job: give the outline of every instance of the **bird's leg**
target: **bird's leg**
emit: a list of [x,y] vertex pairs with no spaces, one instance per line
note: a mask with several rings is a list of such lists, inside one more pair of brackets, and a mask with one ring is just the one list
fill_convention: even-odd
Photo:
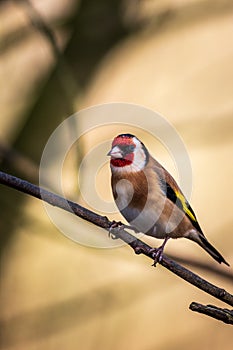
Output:
[[170,237],[166,236],[166,238],[165,238],[163,243],[162,244],[159,248],[155,248],[151,249],[152,250],[148,253],[153,253],[154,262],[152,266],[156,267],[157,262],[161,262],[163,255],[164,248],[167,242]]

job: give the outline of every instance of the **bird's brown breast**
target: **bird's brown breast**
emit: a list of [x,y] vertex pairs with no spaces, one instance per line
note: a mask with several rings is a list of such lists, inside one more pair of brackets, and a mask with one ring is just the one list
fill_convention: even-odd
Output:
[[[120,200],[119,196],[125,196],[125,198],[128,194],[131,199],[128,204],[129,207],[133,207],[139,210],[143,209],[146,203],[148,195],[148,182],[147,177],[143,170],[132,174],[127,172],[120,174],[112,174],[112,185],[113,195],[116,202]],[[122,188],[122,195],[119,190],[119,186],[123,187]]]

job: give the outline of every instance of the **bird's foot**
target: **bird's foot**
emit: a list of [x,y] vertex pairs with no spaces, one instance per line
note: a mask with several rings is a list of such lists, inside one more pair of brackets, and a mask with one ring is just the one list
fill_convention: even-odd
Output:
[[125,225],[119,221],[120,222],[114,221],[112,221],[112,223],[110,227],[109,228],[108,236],[113,239],[118,239],[117,234],[120,230],[124,229]]
[[123,228],[123,224],[120,222],[113,221],[110,227],[109,228],[108,236],[112,239],[118,239],[117,234],[120,230],[121,229]]
[[154,260],[154,262],[152,266],[156,267],[156,264],[161,262],[163,258],[163,254],[164,248],[169,238],[168,235],[164,240],[163,244],[158,248],[153,248],[148,252],[153,255],[152,256]]
[[154,260],[154,262],[152,266],[156,266],[157,262],[160,262],[162,259],[163,248],[162,246],[158,248],[152,248],[148,250],[148,249],[143,246],[138,245],[137,246],[138,242],[133,248],[135,252],[135,254],[139,255],[140,254],[144,254],[148,256],[151,256]]
[[156,267],[156,264],[161,262],[163,257],[163,251],[164,247],[162,246],[158,247],[160,248],[152,248],[149,252],[150,255],[151,253],[153,260],[154,258],[154,261],[152,265],[152,266]]
[[112,221],[112,223],[109,229],[109,237],[113,239],[118,239],[117,234],[120,231],[124,229],[126,229],[133,230],[135,233],[139,233],[141,231],[138,231],[135,227],[128,225],[126,225],[122,223],[119,221]]

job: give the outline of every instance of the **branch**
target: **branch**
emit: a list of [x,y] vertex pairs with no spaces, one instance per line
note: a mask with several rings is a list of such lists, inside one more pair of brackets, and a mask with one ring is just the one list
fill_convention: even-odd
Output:
[[[58,195],[18,178],[0,171],[0,183],[17,190],[35,197],[55,206],[72,213],[87,221],[92,223],[97,226],[101,227],[108,231],[109,231],[115,222],[109,221],[107,217],[99,215],[81,206]],[[161,265],[186,281],[207,293],[233,307],[233,295],[232,295],[223,289],[212,284],[185,268],[163,254],[162,260],[160,262]],[[138,239],[133,235],[124,229],[124,224],[122,227],[115,229],[113,233],[118,238],[119,238],[132,247],[137,255],[141,253],[149,257],[154,260],[154,253],[151,246]]]
[[205,314],[218,320],[220,320],[228,324],[233,324],[233,310],[219,308],[215,306],[211,305],[205,305],[207,306],[198,303],[192,302],[194,303],[191,303],[189,308],[193,311],[196,312],[203,314]]
[[233,274],[231,269],[222,269],[222,265],[212,264],[211,262],[209,263],[203,262],[199,260],[187,257],[187,256],[184,257],[173,254],[168,254],[169,258],[176,261],[180,264],[185,264],[191,267],[197,268],[220,277],[225,279],[223,280],[229,280],[231,283],[233,280]]

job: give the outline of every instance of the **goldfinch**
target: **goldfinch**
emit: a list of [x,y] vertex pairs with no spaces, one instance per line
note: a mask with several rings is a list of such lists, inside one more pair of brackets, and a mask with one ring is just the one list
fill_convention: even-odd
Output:
[[161,259],[164,247],[169,238],[176,238],[185,237],[197,243],[219,263],[223,263],[229,266],[221,254],[210,244],[204,235],[199,225],[195,214],[173,177],[166,171],[160,163],[151,156],[143,143],[135,136],[131,134],[121,134],[114,138],[111,149],[107,155],[111,157],[110,164],[112,176],[111,180],[112,190],[115,202],[121,213],[132,227],[141,232],[156,238],[165,239],[162,245],[159,249],[159,259]]

